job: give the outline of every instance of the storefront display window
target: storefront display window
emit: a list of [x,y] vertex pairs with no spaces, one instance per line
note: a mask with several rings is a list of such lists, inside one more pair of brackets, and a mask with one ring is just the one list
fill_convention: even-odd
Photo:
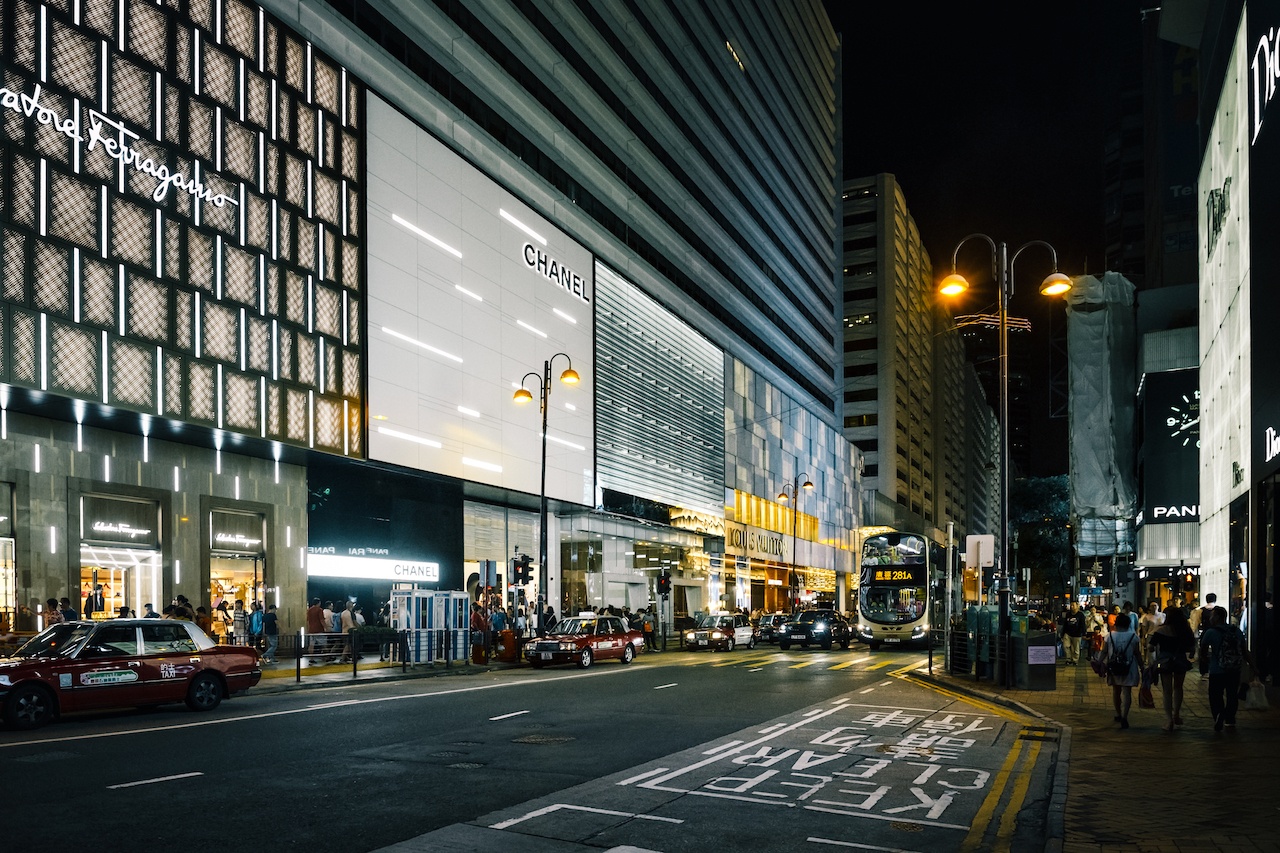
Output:
[[[234,611],[236,602],[243,602],[243,608],[250,611],[252,602],[257,601],[265,606],[268,587],[264,543],[266,539],[266,522],[264,514],[216,510],[209,512],[209,605],[214,611],[225,601],[227,612]],[[213,621],[215,632],[223,633],[221,623],[216,617]]]
[[79,613],[87,618],[99,620],[113,618],[123,612],[142,615],[145,603],[162,606],[162,586],[159,511],[156,501],[113,496],[85,495],[80,498],[81,556]]

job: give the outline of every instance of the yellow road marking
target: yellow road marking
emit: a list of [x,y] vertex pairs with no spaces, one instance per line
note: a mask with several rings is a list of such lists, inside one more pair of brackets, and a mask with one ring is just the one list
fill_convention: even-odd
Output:
[[1008,802],[1003,811],[997,835],[997,841],[1003,844],[1006,850],[1011,842],[1016,825],[1016,819],[1028,791],[1041,743],[1037,741],[1032,741],[1025,760],[1018,774]]
[[959,849],[963,853],[980,849],[983,841],[983,837],[1004,790],[1013,767],[1021,754],[1022,742],[1020,739],[1015,741],[1012,749],[995,777],[994,782],[980,808],[972,820],[970,830]]
[[897,677],[899,677],[925,688],[1005,719],[1022,723],[1029,721],[1028,717],[997,705],[956,691],[951,690],[916,676],[911,671]]
[[868,667],[868,671],[872,671],[893,665],[894,661],[882,661],[882,662],[874,664]]
[[834,665],[828,668],[830,670],[842,670],[851,666],[856,662],[853,661],[849,661],[841,664]]
[[801,668],[810,666],[814,664],[814,661],[806,661],[801,663],[795,664],[790,666],[790,668]]

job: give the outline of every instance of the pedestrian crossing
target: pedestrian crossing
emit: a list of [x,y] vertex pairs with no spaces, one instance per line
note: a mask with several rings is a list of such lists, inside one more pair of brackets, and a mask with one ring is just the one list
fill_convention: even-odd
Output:
[[795,654],[757,649],[744,654],[740,651],[725,653],[687,653],[687,659],[680,661],[680,665],[691,667],[708,667],[715,668],[738,667],[759,671],[770,668],[818,671],[842,671],[854,669],[859,672],[869,672],[893,668],[888,674],[896,675],[927,666],[927,662],[912,655],[895,655],[888,657],[882,652],[875,654],[855,654],[851,659],[847,654],[803,651]]

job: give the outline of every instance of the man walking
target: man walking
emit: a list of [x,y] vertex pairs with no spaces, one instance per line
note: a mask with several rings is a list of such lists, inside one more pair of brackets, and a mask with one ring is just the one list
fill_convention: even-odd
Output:
[[1081,643],[1085,628],[1085,618],[1077,602],[1073,600],[1064,619],[1064,639],[1063,639],[1066,663],[1072,666],[1078,665]]

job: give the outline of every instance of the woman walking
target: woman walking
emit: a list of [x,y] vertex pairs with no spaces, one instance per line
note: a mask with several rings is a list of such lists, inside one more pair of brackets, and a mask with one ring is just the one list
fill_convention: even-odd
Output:
[[1165,614],[1165,621],[1149,635],[1148,641],[1153,663],[1160,678],[1164,708],[1167,720],[1162,730],[1170,732],[1183,723],[1180,714],[1183,697],[1183,687],[1185,675],[1191,668],[1190,656],[1195,652],[1196,640],[1185,613],[1179,607],[1170,607]]
[[1117,613],[1115,617],[1114,628],[1106,635],[1102,652],[1102,659],[1107,662],[1107,683],[1112,687],[1114,708],[1116,712],[1115,721],[1120,723],[1120,729],[1129,729],[1128,717],[1132,702],[1133,688],[1140,684],[1139,650],[1137,636],[1130,624],[1130,616],[1125,613]]

